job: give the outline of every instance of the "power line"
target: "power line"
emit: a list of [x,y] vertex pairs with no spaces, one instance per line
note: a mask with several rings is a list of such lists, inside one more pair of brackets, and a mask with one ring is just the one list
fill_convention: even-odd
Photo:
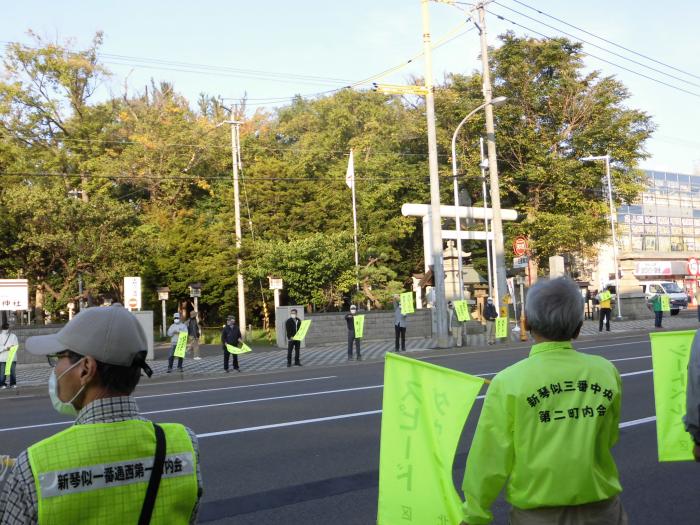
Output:
[[[680,87],[639,72],[585,51],[582,51],[583,54],[623,70],[676,90],[700,98],[700,94],[690,91]],[[495,12],[489,10],[490,13],[502,20],[506,21],[527,31],[531,32],[551,41],[556,38],[544,34],[536,30],[523,25]]]
[[673,79],[687,84],[696,87],[700,88],[700,84],[689,81],[648,65],[620,54],[576,36],[561,29],[541,21],[524,13],[511,8],[495,0],[494,3],[506,9],[523,17],[536,22],[549,28],[580,41],[586,44],[618,57],[645,68]]
[[525,3],[518,0],[512,0],[512,1],[547,17],[557,21],[584,33],[624,50],[668,68],[695,78],[700,79],[700,76],[681,69],[643,54],[635,51],[591,32],[560,19],[546,13]]

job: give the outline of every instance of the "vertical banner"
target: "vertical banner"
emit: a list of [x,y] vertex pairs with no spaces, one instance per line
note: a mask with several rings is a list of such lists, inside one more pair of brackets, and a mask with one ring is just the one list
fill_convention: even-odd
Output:
[[404,315],[412,314],[415,312],[414,305],[413,296],[413,292],[405,292],[400,294],[400,301],[401,313]]
[[355,338],[361,339],[363,335],[365,316],[363,315],[355,315],[353,319],[354,323],[354,328]]
[[693,447],[693,440],[685,430],[682,418],[686,411],[687,370],[692,342],[697,331],[694,330],[660,333],[650,333],[652,356],[658,456],[660,462],[675,461],[690,461],[694,459],[692,451]]
[[229,344],[226,344],[226,348],[229,353],[237,355],[252,352],[252,348],[245,344],[246,343],[241,343],[241,347],[240,348]]
[[508,317],[498,317],[495,321],[495,338],[504,338],[508,337]]
[[183,331],[179,333],[177,342],[174,354],[175,357],[184,358],[187,346],[188,335],[188,331]]
[[670,312],[670,297],[667,295],[661,295],[661,308],[663,312]]
[[7,360],[5,364],[5,376],[9,376],[11,372],[11,367],[18,349],[18,345],[15,345],[11,347],[10,346],[9,353]]
[[303,320],[301,323],[297,333],[293,336],[292,340],[299,341],[303,341],[310,327],[312,320]]
[[462,322],[471,320],[468,305],[466,300],[454,300],[453,303],[455,311],[458,321]]
[[141,310],[142,305],[141,282],[141,277],[124,277],[124,306],[131,311],[137,311]]
[[403,523],[426,524],[459,524],[462,518],[462,502],[454,486],[452,471],[454,457],[464,424],[484,381],[480,378],[406,357],[388,353],[385,359],[385,368],[380,450],[379,491],[377,525],[395,525]]

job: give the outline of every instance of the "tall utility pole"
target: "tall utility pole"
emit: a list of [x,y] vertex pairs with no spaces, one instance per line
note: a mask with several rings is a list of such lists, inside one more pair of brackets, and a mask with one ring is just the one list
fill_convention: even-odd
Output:
[[238,315],[239,327],[244,337],[247,327],[246,323],[245,302],[245,294],[243,277],[241,271],[241,266],[240,251],[242,234],[241,229],[240,204],[239,183],[239,147],[240,143],[239,136],[239,131],[240,121],[231,120],[227,122],[231,125],[231,135],[234,185],[234,201],[235,225],[237,256],[237,285],[238,307]]
[[441,229],[440,200],[438,162],[432,71],[431,42],[429,12],[429,0],[421,0],[422,20],[425,66],[426,110],[428,137],[431,211],[430,215],[431,247],[433,266],[434,290],[435,302],[433,311],[436,321],[436,336],[435,343],[438,348],[447,348],[449,344],[447,314],[445,291],[445,279],[443,263],[443,251]]
[[477,5],[479,20],[477,26],[480,32],[483,90],[484,100],[486,105],[484,109],[485,113],[487,140],[487,149],[493,217],[491,225],[493,234],[493,253],[495,269],[494,284],[492,293],[496,306],[500,307],[501,294],[507,290],[503,232],[496,150],[492,100],[492,92],[490,76],[484,2]]

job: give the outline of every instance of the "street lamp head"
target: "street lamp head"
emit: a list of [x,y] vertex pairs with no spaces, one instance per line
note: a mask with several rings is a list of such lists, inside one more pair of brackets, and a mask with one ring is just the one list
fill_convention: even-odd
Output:
[[499,96],[492,99],[491,103],[494,107],[498,107],[503,105],[507,100],[507,97],[503,96]]
[[587,162],[601,160],[605,160],[607,159],[607,155],[603,155],[605,156],[588,156],[580,158],[579,157],[579,161],[583,162]]

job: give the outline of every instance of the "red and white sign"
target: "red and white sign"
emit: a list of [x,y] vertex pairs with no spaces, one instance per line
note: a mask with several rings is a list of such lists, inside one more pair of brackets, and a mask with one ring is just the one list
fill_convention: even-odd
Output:
[[523,236],[517,236],[513,242],[513,251],[514,255],[520,257],[524,255],[528,252],[528,241],[527,237]]
[[670,261],[637,261],[635,267],[634,275],[647,276],[668,276],[672,275],[672,266]]
[[700,272],[700,263],[699,263],[697,258],[693,257],[690,257],[687,262],[688,274],[690,275],[697,276]]
[[141,310],[141,277],[124,277],[124,306],[131,311],[136,311]]

